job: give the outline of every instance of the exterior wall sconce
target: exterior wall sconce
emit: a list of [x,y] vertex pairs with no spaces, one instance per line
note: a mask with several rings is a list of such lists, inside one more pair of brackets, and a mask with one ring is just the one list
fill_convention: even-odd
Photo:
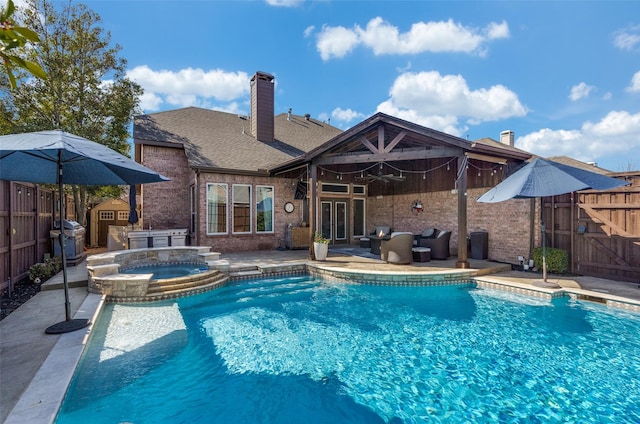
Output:
[[423,212],[423,205],[421,201],[419,200],[414,200],[411,206],[414,213],[418,214]]

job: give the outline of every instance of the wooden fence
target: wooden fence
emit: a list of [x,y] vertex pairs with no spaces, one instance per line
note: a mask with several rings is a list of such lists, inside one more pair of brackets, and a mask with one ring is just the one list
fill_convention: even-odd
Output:
[[543,217],[546,229],[547,246],[563,249],[569,253],[570,271],[576,274],[592,276],[621,281],[640,282],[640,172],[617,173],[612,176],[630,181],[632,185],[609,191],[587,190],[560,196],[542,198]]
[[[30,267],[35,263],[43,262],[44,258],[52,253],[52,243],[50,235],[54,220],[59,218],[59,211],[56,191],[44,189],[35,184],[4,181],[0,181],[0,290],[9,289],[18,282],[26,278]],[[73,211],[73,202],[66,201],[67,208]]]

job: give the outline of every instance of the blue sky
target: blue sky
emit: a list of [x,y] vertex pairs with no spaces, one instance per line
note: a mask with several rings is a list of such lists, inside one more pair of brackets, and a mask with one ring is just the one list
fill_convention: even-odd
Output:
[[640,1],[352,1],[332,0],[310,1],[277,0],[261,1],[238,1],[88,0],[84,2],[102,17],[104,29],[110,30],[113,42],[122,45],[121,56],[128,60],[128,75],[146,89],[142,104],[146,113],[192,106],[249,114],[249,79],[258,69],[276,76],[276,113],[306,113],[346,130],[379,110],[435,129],[473,140],[487,136],[497,140],[502,130],[514,130],[516,146],[542,156],[565,155],[615,171],[640,170]]

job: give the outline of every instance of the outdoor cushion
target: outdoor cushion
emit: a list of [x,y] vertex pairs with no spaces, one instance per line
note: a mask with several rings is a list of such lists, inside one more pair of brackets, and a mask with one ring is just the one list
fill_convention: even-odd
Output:
[[434,236],[437,232],[438,231],[434,228],[427,228],[422,232],[421,237],[425,238],[429,238],[434,237]]
[[395,237],[399,235],[407,234],[412,236],[413,238],[413,233],[409,232],[395,232],[391,233],[391,238]]

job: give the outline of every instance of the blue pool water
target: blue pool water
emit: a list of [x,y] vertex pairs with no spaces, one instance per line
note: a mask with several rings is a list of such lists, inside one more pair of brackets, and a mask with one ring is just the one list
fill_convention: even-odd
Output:
[[121,273],[142,274],[153,274],[152,280],[156,280],[175,278],[198,274],[208,270],[208,266],[206,264],[198,263],[162,263],[164,264],[149,265],[127,268],[120,270]]
[[56,423],[402,423],[518,422],[640,423],[640,315],[566,298],[551,301],[466,285],[438,287],[390,287],[332,283],[301,277],[239,282],[206,294],[153,304],[109,304],[98,321],[58,416]]

